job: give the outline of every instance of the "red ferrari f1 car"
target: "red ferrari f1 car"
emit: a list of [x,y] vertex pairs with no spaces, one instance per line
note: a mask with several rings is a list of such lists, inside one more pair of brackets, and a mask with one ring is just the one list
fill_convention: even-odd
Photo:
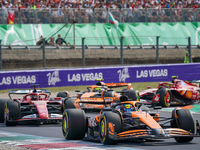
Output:
[[94,116],[90,115],[86,113],[81,109],[66,109],[63,114],[62,123],[62,128],[63,136],[68,140],[80,140],[86,138],[89,140],[100,140],[104,145],[117,144],[120,140],[135,139],[140,139],[144,140],[149,139],[157,139],[174,138],[178,142],[188,142],[192,141],[193,137],[197,137],[200,133],[199,128],[199,124],[197,120],[194,120],[193,116],[188,109],[175,108],[172,112],[172,117],[160,117],[158,113],[153,112],[149,112],[147,107],[143,105],[143,103],[136,101],[129,101],[127,97],[122,95],[120,98],[120,102],[114,103],[108,107],[104,108],[98,115]]
[[150,88],[146,90],[139,92],[140,100],[140,101],[148,104],[159,105],[163,107],[168,107],[171,105],[186,105],[195,103],[199,103],[200,99],[200,87],[199,87],[194,84],[178,79],[177,80],[178,76],[172,76],[173,79],[172,82],[163,82],[159,84],[157,88]]
[[[102,79],[98,79],[96,85],[92,85],[87,87],[87,91],[82,92],[81,94],[77,94],[77,95],[74,102],[73,101],[69,96],[68,92],[59,92],[57,95],[57,97],[69,97],[65,100],[68,105],[66,105],[66,109],[69,106],[71,109],[72,105],[74,108],[80,108],[86,110],[100,110],[104,108],[105,106],[109,106],[113,101],[118,101],[120,97],[120,94],[118,94],[113,90],[115,89],[116,90],[118,88],[124,88],[123,90],[128,98],[129,100],[133,100],[133,101],[137,100],[138,92],[132,88],[131,83],[106,83],[102,82]],[[76,90],[76,92],[81,92],[78,90]]]
[[[38,85],[34,85],[34,89],[35,90],[13,90],[9,91],[9,95],[10,99],[9,100],[1,99],[0,102],[0,122],[3,123],[3,122],[8,126],[13,126],[18,124],[18,122],[35,122],[44,123],[57,122],[61,122],[62,118],[63,109],[63,105],[64,99],[59,97],[51,98],[50,97],[51,92],[50,91],[45,89],[43,90],[39,90],[35,88]],[[23,95],[23,97],[19,99],[20,95]],[[13,97],[18,96],[18,99]]]

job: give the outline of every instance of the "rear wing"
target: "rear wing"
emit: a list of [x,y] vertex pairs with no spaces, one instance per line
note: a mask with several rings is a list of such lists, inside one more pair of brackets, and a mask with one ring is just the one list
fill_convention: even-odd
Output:
[[193,80],[189,82],[193,84],[194,84],[199,87],[200,87],[200,79],[196,80]]
[[[11,95],[17,94],[15,95],[25,95],[31,93],[33,93],[34,90],[32,89],[25,90],[21,89],[23,90],[12,90],[8,91],[8,96],[11,98],[9,99],[13,99],[11,97]],[[51,93],[50,90],[46,89],[38,89],[34,92],[37,93],[44,93],[49,94],[49,97]]]
[[131,87],[131,83],[105,83],[108,88],[113,88],[122,87],[126,86]]

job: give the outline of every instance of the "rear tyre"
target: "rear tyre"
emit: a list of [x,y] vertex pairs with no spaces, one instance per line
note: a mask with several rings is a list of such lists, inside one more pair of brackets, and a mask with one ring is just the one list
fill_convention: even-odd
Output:
[[160,96],[158,97],[160,97],[159,102],[159,104],[163,107],[169,107],[171,105],[171,101],[172,97],[171,93],[168,89],[164,88],[160,89],[157,91],[157,95],[159,93]]
[[68,93],[64,92],[59,92],[57,95],[57,97],[65,98],[68,97]]
[[[177,112],[177,116],[179,117],[175,118],[176,117],[172,115],[172,118],[176,120],[172,123],[171,122],[171,127],[176,127],[174,128],[178,127],[187,131],[191,131],[189,132],[194,133],[195,131],[195,121],[190,111],[186,109],[179,109],[181,110],[176,110]],[[193,140],[193,137],[178,137],[174,138],[178,143],[189,142]]]
[[68,140],[82,140],[85,136],[86,131],[87,127],[87,123],[85,113],[83,110],[79,109],[66,109],[63,114],[62,123],[62,128],[63,136]]
[[[118,141],[110,138],[109,136],[109,132],[113,132],[113,134],[116,133],[120,133],[121,131],[121,120],[120,116],[116,113],[112,112],[103,112],[103,113],[100,120],[99,127],[99,135],[101,143],[103,143],[105,145],[114,145],[118,143]],[[110,127],[113,123],[114,127]],[[114,128],[114,132],[113,130]]]
[[112,90],[108,90],[103,93],[103,97],[114,97],[114,91]]
[[[129,90],[128,93],[123,94],[127,96],[128,96],[128,100],[133,101],[137,101],[137,92],[136,91],[132,89],[133,90]],[[125,90],[124,89],[124,91],[125,91]]]
[[4,122],[6,126],[15,126],[19,123],[15,121],[19,116],[20,112],[20,110],[18,102],[10,100],[5,103],[4,112]]
[[4,123],[4,106],[6,102],[7,101],[9,100],[4,99],[0,99],[0,123]]

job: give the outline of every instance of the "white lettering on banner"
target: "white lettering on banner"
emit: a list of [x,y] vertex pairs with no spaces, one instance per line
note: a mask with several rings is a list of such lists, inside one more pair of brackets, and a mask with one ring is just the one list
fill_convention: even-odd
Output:
[[59,71],[57,70],[52,73],[53,74],[49,73],[47,74],[48,80],[48,85],[54,85],[55,87],[56,82],[60,82],[61,81],[59,77]]
[[144,78],[148,77],[148,71],[146,70],[141,70],[140,72],[136,71],[136,78]]
[[14,84],[22,84],[35,83],[36,81],[36,76],[32,75],[33,76],[12,76],[13,85]]
[[137,69],[136,74],[136,78],[140,78],[155,77],[168,76],[168,70],[166,69],[154,69],[152,70],[144,70],[138,71]]
[[10,85],[11,83],[11,77],[3,77],[1,83],[0,81],[0,85]]
[[73,74],[71,79],[70,77],[70,74],[68,74],[68,82],[74,82],[72,81],[79,82],[81,79],[81,75],[79,74]]
[[128,68],[125,68],[121,70],[116,71],[119,73],[119,79],[120,83],[122,80],[124,83],[127,78],[130,78],[128,70]]
[[17,76],[7,77],[3,77],[0,83],[0,85],[11,85],[12,83],[15,84],[22,84],[35,83],[36,81],[36,76],[32,75],[33,76]]
[[70,75],[69,73],[68,76],[68,82],[80,82],[81,80],[84,81],[95,81],[97,79],[103,79],[103,73],[101,72],[99,73],[84,73],[78,74],[80,73]]

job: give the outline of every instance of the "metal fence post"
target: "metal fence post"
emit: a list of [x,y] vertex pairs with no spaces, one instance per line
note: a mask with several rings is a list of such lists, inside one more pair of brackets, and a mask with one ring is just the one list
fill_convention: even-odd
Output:
[[95,13],[95,9],[93,9],[93,23],[96,23]]
[[45,51],[45,38],[43,38],[43,47],[42,45],[43,49],[43,68],[46,68],[46,64]]
[[85,44],[84,43],[85,37],[83,37],[82,40],[82,67],[86,66],[85,65]]
[[158,65],[159,62],[159,36],[156,36],[156,61]]
[[120,46],[121,54],[121,64],[123,64],[123,38],[125,37],[122,36],[120,41],[121,47]]
[[188,43],[189,55],[189,62],[192,63],[192,58],[191,45],[191,37],[188,37]]
[[1,41],[0,39],[0,70],[2,70],[2,49],[1,46],[2,48]]
[[147,12],[147,9],[145,9],[145,22],[148,22],[147,14],[148,16]]
[[18,23],[21,24],[22,24],[22,23],[21,10],[18,10],[18,13],[19,17],[18,15],[19,18]]
[[173,22],[172,9],[171,7],[170,10],[170,22]]
[[37,21],[36,14],[37,13],[36,10],[33,10],[34,14],[34,24],[38,23],[37,22],[36,19]]

